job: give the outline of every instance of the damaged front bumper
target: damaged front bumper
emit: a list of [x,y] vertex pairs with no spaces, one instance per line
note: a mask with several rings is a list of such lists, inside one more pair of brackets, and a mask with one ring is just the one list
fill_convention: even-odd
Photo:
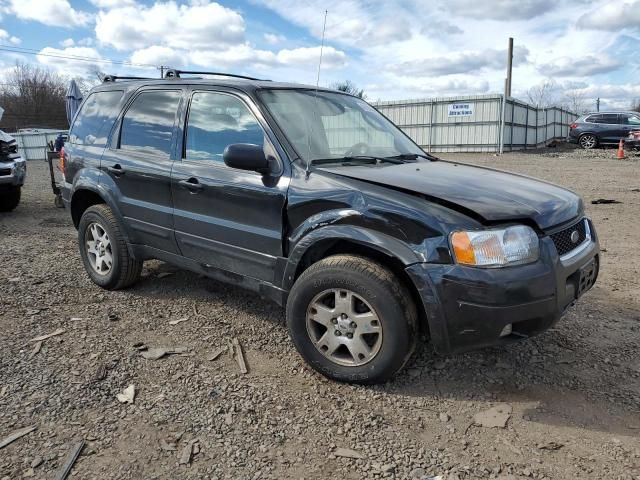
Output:
[[528,265],[489,269],[476,268],[460,265],[416,264],[409,266],[406,270],[420,294],[428,322],[430,336],[435,350],[442,354],[454,353],[482,347],[507,343],[536,335],[550,328],[577,299],[595,283],[599,269],[599,245],[594,231],[592,237],[577,249],[574,254],[560,258],[550,237],[541,238],[539,261]]

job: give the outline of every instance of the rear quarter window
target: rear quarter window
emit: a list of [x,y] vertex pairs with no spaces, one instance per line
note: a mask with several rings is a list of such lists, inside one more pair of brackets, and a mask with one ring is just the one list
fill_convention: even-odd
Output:
[[76,116],[69,135],[69,143],[79,145],[88,145],[102,147],[106,146],[108,136],[119,112],[118,106],[122,97],[125,92],[118,90],[111,90],[91,93],[82,105],[80,110]]

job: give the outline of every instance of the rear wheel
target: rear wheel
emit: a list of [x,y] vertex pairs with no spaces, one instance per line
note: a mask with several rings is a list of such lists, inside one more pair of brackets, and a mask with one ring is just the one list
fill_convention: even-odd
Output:
[[90,207],[84,212],[80,220],[78,230],[78,239],[81,256],[86,270],[92,281],[103,288],[110,290],[115,290],[128,287],[137,281],[141,273],[143,262],[136,260],[130,256],[126,243],[117,220],[108,206],[103,204],[98,204]]
[[367,384],[379,383],[389,380],[406,364],[415,347],[416,310],[409,293],[402,283],[386,267],[361,257],[346,255],[338,255],[324,259],[308,268],[295,283],[287,303],[287,322],[291,336],[297,349],[310,366],[326,376],[339,381]]
[[21,187],[13,187],[9,189],[0,192],[0,212],[8,212],[14,210],[18,205],[20,201],[21,197]]
[[592,134],[584,134],[579,138],[579,142],[580,146],[584,149],[591,149],[595,148],[598,144],[598,140],[596,136]]

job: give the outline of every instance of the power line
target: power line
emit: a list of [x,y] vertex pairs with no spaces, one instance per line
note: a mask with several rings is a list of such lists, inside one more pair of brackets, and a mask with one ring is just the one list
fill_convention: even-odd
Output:
[[38,50],[21,47],[17,47],[0,43],[0,51],[5,51],[13,53],[27,54],[31,55],[65,59],[88,62],[95,63],[104,63],[137,67],[147,67],[156,68],[156,65],[148,64],[136,63],[125,61],[109,59],[99,59],[83,56],[67,55],[51,53],[43,53]]

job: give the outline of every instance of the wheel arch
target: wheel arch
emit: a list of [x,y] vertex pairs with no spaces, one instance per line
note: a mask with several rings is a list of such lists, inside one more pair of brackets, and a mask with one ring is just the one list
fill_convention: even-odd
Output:
[[126,243],[129,252],[135,259],[135,256],[129,240],[129,236],[124,219],[116,205],[115,201],[108,191],[99,185],[91,184],[79,184],[73,191],[71,198],[70,207],[72,219],[75,227],[77,230],[81,218],[84,212],[93,205],[102,204],[106,204],[110,209],[120,225],[120,231]]
[[[413,281],[406,271],[406,267],[418,260],[413,252],[409,253],[404,249],[394,250],[393,245],[400,242],[397,238],[383,242],[368,242],[356,237],[332,236],[325,236],[307,245],[303,252],[291,256],[285,272],[283,287],[288,292],[301,274],[313,264],[327,257],[342,254],[352,255],[362,257],[375,262],[389,269],[407,289],[418,313],[418,321],[420,329],[429,330],[423,305],[417,288]],[[403,244],[407,250],[410,248]]]

